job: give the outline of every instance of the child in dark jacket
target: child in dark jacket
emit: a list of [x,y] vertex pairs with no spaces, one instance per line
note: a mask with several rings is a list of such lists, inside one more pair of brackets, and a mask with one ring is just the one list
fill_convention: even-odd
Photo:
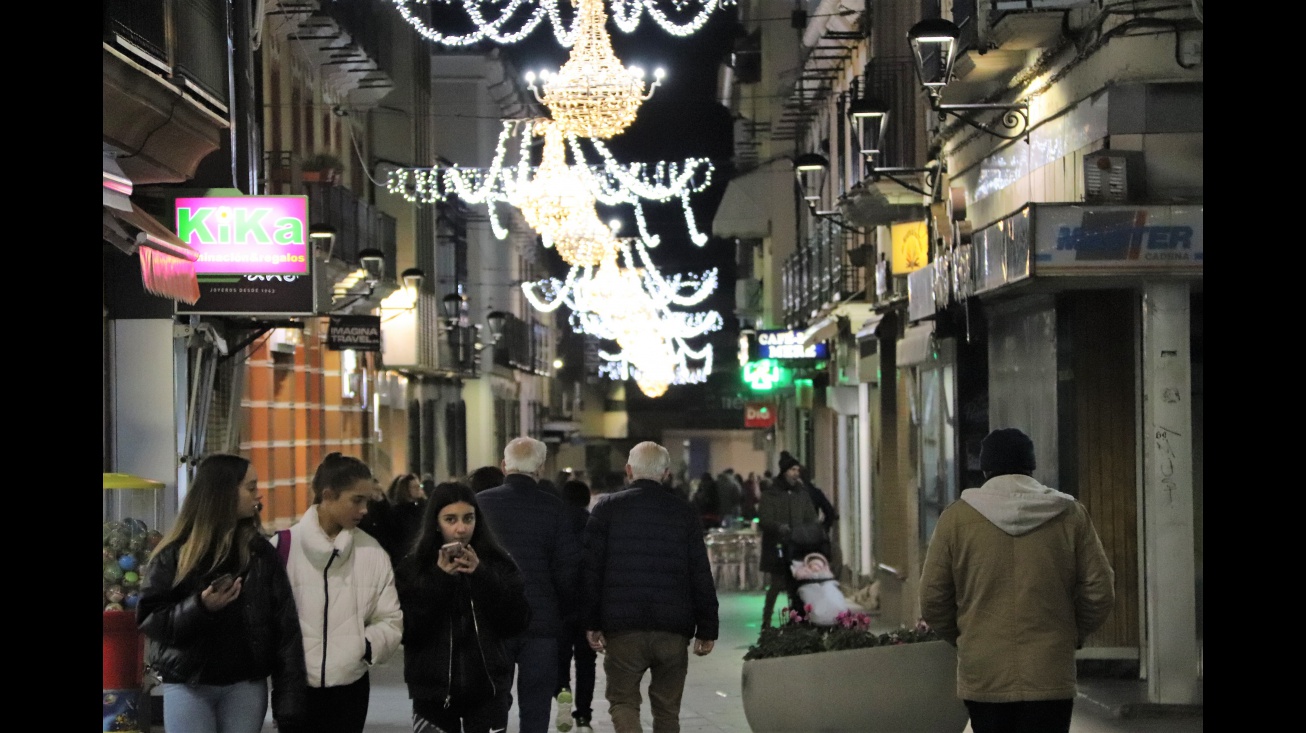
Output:
[[488,525],[481,522],[474,492],[465,484],[445,483],[437,485],[428,497],[420,535],[412,552],[400,561],[396,574],[396,585],[404,615],[404,676],[413,704],[414,732],[457,731],[480,733],[507,727],[513,668],[501,642],[526,630],[532,614],[525,595],[523,578],[513,559],[499,546]]

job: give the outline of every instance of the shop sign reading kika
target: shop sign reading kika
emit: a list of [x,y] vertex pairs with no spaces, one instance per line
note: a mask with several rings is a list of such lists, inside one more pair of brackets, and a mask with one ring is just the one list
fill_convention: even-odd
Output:
[[307,275],[309,271],[309,247],[307,235],[307,196],[269,196],[181,198],[176,199],[177,234],[180,239],[199,253],[195,266],[196,275]]

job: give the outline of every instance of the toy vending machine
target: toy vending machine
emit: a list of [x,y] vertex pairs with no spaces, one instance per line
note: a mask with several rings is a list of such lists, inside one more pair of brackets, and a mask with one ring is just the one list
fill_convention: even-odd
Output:
[[[139,597],[142,568],[162,536],[157,527],[162,515],[163,483],[125,474],[105,473],[103,486],[104,502],[102,598],[103,622],[103,731],[150,733],[149,693],[144,688],[144,639],[136,626],[135,611]],[[152,522],[148,524],[142,516],[149,516]]]

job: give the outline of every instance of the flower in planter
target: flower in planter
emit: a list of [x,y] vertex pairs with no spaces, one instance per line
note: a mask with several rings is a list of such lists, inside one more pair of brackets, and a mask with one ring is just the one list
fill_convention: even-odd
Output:
[[812,609],[807,605],[803,613],[787,608],[781,610],[781,616],[787,620],[779,626],[763,629],[756,644],[750,647],[743,659],[750,660],[800,655],[813,653],[932,641],[941,639],[922,621],[918,621],[914,628],[902,628],[887,633],[877,634],[870,631],[871,617],[865,613],[848,611],[839,614],[833,626],[822,626],[811,623],[808,617]]

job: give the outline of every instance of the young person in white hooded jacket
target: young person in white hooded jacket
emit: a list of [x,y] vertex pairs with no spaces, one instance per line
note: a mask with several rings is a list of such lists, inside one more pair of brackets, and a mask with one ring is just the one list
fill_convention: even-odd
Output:
[[388,553],[376,539],[358,528],[376,488],[369,466],[357,458],[332,452],[323,459],[313,478],[314,503],[288,532],[278,533],[274,540],[284,557],[299,614],[306,663],[308,712],[301,725],[279,726],[280,733],[363,733],[370,699],[370,668],[389,659],[399,646],[403,630],[403,619]]

